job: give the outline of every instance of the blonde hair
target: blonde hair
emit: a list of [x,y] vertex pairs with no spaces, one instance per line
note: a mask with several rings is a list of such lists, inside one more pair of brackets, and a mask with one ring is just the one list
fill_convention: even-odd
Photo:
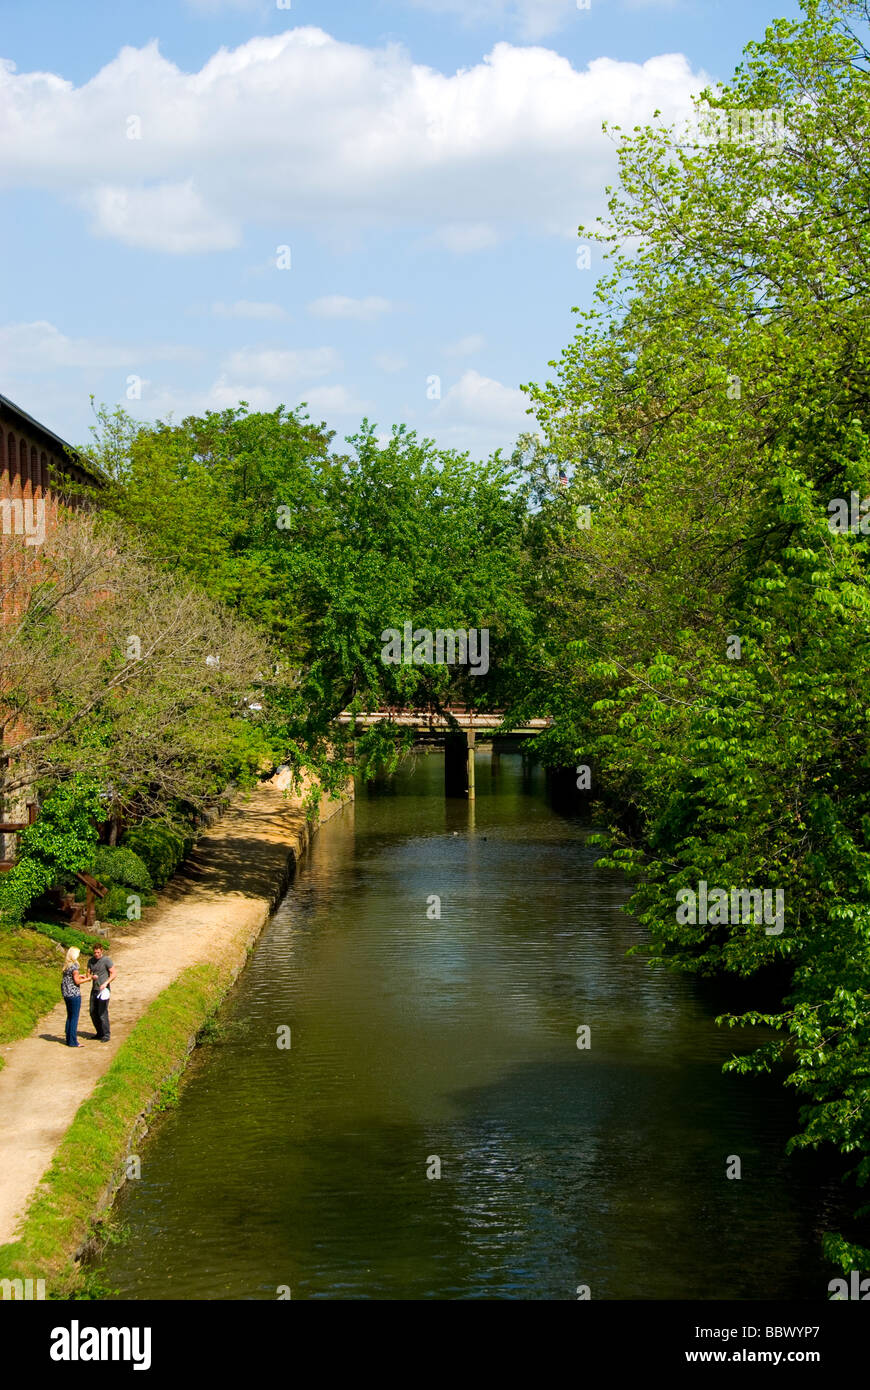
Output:
[[76,947],[71,947],[67,950],[64,965],[64,969],[68,968],[69,966],[77,963],[80,953],[80,948]]

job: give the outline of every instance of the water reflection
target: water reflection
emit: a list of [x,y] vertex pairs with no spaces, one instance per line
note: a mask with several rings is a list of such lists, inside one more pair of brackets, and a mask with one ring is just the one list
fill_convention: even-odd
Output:
[[[713,1011],[687,978],[655,972],[626,954],[640,930],[620,909],[629,892],[618,876],[597,867],[580,823],[548,806],[542,773],[517,753],[502,752],[494,772],[487,753],[479,753],[476,804],[443,798],[443,759],[433,752],[403,771],[388,792],[361,791],[356,806],[325,826],[223,1013],[227,1041],[201,1055],[181,1101],[147,1151],[141,1182],[130,1184],[120,1207],[132,1239],[108,1251],[102,1274],[124,1297],[273,1298],[278,1284],[290,1284],[294,1298],[575,1298],[577,1284],[589,1283],[594,1298],[823,1298],[828,1277],[818,1257],[816,1229],[834,1194],[815,1189],[815,1171],[784,1159],[793,1116],[775,1084],[721,1076],[736,1037],[713,1027]],[[743,1157],[743,1180],[725,1180],[726,1157]],[[292,1050],[277,1051],[276,1027],[292,1027]],[[592,1028],[591,1050],[575,1046],[580,1024]],[[426,1177],[434,1157],[440,1161],[441,1178]]]

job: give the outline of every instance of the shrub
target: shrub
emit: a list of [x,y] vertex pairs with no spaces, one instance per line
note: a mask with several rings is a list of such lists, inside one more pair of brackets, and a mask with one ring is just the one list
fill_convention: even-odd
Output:
[[101,902],[98,909],[101,917],[112,920],[126,919],[127,915],[128,897],[129,891],[127,887],[119,884],[111,884],[106,896]]
[[[140,906],[146,908],[158,900],[154,896],[154,885],[145,861],[128,845],[97,845],[91,872],[109,889],[99,906],[99,914],[112,922],[121,922],[128,916],[129,896],[133,891],[140,898]],[[74,893],[80,903],[85,894],[80,883]]]
[[12,869],[2,876],[0,884],[0,925],[8,926],[20,923],[29,907],[62,875],[69,875],[84,869],[91,860],[97,835],[93,822],[101,810],[97,787],[86,779],[76,776],[56,788],[46,800],[36,821],[21,833],[19,840],[19,860]]
[[90,873],[103,883],[122,885],[132,890],[148,894],[154,886],[147,866],[142,857],[129,846],[114,847],[102,845],[97,847]]
[[186,837],[177,830],[163,822],[153,821],[144,821],[128,830],[124,837],[124,847],[131,850],[144,861],[154,886],[163,887],[189,852],[193,842],[191,837]]
[[89,956],[98,943],[107,949],[109,944],[104,936],[91,934],[75,927],[52,922],[28,921],[25,926],[27,931],[40,934],[66,948],[76,945]]
[[[128,846],[116,847],[100,845],[95,848],[89,871],[110,891],[97,905],[99,916],[108,920],[118,921],[127,919],[129,894],[133,891],[140,897],[140,906],[148,906],[156,902],[151,876],[143,859]],[[86,901],[86,887],[72,875],[61,881],[63,886],[72,891],[77,902]]]

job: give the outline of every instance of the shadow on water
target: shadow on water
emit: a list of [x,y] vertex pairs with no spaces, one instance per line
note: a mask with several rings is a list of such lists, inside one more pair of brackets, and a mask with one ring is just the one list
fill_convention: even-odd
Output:
[[[839,1192],[815,1165],[785,1158],[785,1144],[794,1127],[793,1104],[773,1081],[724,1076],[720,1068],[735,1048],[750,1049],[754,1036],[715,1028],[710,998],[686,977],[653,970],[626,952],[642,935],[622,908],[631,890],[618,875],[598,867],[580,822],[548,805],[543,772],[504,752],[495,767],[480,753],[476,804],[443,797],[443,760],[433,751],[402,768],[391,791],[368,790],[323,828],[221,1015],[224,1043],[202,1050],[180,1101],[144,1152],[141,1180],[127,1185],[118,1212],[132,1237],[106,1251],[98,1274],[124,1298],[273,1298],[282,1284],[298,1299],[574,1299],[581,1283],[597,1298],[824,1299],[830,1274],[820,1259],[819,1232],[839,1223]],[[280,1027],[291,1028],[291,1049],[275,1046]],[[725,1176],[732,1158],[740,1159],[740,1180]]]

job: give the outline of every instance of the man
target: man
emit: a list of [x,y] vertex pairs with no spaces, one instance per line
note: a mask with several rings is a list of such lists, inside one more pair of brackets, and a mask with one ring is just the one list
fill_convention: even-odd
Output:
[[90,999],[90,1016],[95,1029],[97,1040],[107,1043],[110,1039],[109,1008],[109,999],[101,1000],[98,995],[104,990],[108,988],[115,977],[116,971],[111,958],[104,954],[102,945],[96,945],[88,962],[88,969],[93,977],[92,989]]

